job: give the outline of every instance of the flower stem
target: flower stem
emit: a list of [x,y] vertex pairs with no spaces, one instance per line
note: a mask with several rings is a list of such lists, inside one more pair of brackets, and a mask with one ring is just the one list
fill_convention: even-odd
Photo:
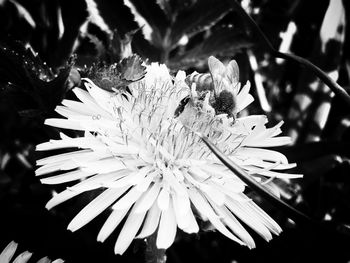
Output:
[[145,255],[145,259],[146,263],[165,263],[167,258],[166,255],[166,250],[164,249],[158,249],[156,245],[156,233],[146,239],[147,246],[146,248]]
[[309,69],[323,81],[335,94],[344,99],[346,103],[350,104],[350,98],[348,94],[341,86],[318,67],[307,60],[303,58],[296,55],[285,53],[279,52],[275,50],[276,51],[272,54],[276,57],[281,58],[288,60],[294,61],[298,63],[303,66],[307,67]]

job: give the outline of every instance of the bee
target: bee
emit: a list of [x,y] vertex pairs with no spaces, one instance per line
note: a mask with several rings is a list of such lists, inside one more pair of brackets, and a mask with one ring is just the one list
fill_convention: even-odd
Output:
[[186,78],[185,82],[191,87],[194,82],[196,85],[196,90],[199,95],[199,99],[203,99],[208,90],[210,93],[210,97],[209,101],[210,105],[214,108],[216,115],[222,114],[226,114],[230,117],[235,118],[236,114],[236,96],[239,83],[239,69],[237,64],[235,60],[231,60],[226,67],[220,60],[211,55],[208,60],[209,72],[211,73],[201,73],[195,72],[190,75]]
[[195,83],[196,85],[196,91],[200,93],[202,93],[206,91],[213,91],[214,89],[214,87],[212,77],[210,73],[199,73],[195,71],[190,75],[186,77],[185,81],[188,86],[191,87],[192,83]]

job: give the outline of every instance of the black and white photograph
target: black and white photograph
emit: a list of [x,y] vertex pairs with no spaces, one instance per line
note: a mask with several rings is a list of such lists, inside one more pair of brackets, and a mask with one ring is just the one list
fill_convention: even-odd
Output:
[[0,0],[0,263],[313,263],[350,263],[350,1],[346,0]]

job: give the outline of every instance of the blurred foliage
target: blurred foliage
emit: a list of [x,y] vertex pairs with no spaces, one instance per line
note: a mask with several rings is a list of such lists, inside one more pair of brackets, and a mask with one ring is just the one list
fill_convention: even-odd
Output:
[[[49,213],[44,207],[52,192],[34,176],[36,154],[34,149],[35,145],[57,136],[58,131],[43,125],[43,119],[56,114],[53,110],[64,97],[74,97],[70,90],[73,86],[80,85],[80,76],[94,77],[106,72],[111,88],[120,87],[143,77],[144,69],[140,60],[165,62],[173,71],[179,70],[207,72],[206,60],[212,54],[225,61],[236,59],[240,68],[241,83],[250,80],[256,101],[250,109],[251,114],[266,114],[272,124],[284,119],[284,132],[293,137],[293,145],[278,149],[288,156],[290,161],[298,163],[298,172],[304,173],[304,179],[292,182],[277,180],[282,192],[281,197],[295,207],[321,222],[332,223],[333,229],[306,228],[287,219],[284,214],[264,202],[260,202],[281,225],[285,232],[268,244],[258,241],[257,249],[250,251],[233,243],[216,233],[207,233],[197,236],[179,235],[178,241],[167,253],[169,262],[348,262],[350,257],[347,251],[350,241],[348,232],[350,223],[350,107],[334,94],[306,68],[288,60],[279,60],[272,56],[256,36],[252,28],[227,1],[201,0],[94,0],[53,0],[47,1],[1,0],[0,5],[0,200],[2,223],[0,227],[0,247],[5,247],[13,238],[32,251],[54,258],[63,257],[69,262],[133,262],[143,260],[145,243],[140,241],[121,258],[112,254],[112,239],[103,244],[96,244],[95,237],[99,223],[89,225],[73,235],[64,230],[68,221],[91,196],[85,196],[71,206],[69,202]],[[275,48],[307,58],[349,91],[350,67],[349,0],[325,0],[296,1],[288,0],[252,0],[241,2],[247,13],[251,15]]]

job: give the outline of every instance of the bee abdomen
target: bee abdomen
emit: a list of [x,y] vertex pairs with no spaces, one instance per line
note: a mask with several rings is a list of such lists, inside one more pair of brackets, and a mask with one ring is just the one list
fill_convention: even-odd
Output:
[[211,74],[207,73],[203,74],[195,72],[194,72],[185,79],[185,82],[191,87],[193,82],[194,84],[195,82],[197,92],[200,92],[208,90],[212,91],[214,88],[212,79]]

